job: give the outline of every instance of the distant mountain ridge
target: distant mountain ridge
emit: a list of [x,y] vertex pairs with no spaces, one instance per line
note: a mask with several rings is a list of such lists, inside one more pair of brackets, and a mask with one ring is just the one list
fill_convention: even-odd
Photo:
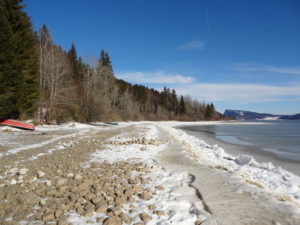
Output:
[[240,110],[232,110],[226,109],[224,113],[224,116],[226,116],[241,120],[283,120],[300,120],[300,112],[299,114],[291,115],[277,115],[265,113],[260,113],[248,111]]

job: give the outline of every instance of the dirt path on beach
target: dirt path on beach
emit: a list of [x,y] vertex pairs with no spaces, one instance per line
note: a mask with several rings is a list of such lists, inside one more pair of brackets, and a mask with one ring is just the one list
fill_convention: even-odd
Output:
[[159,161],[163,166],[176,172],[185,171],[193,175],[194,179],[193,185],[198,191],[207,209],[211,214],[216,223],[222,225],[281,225],[296,225],[300,224],[300,217],[299,213],[295,213],[289,204],[278,201],[264,192],[255,187],[240,183],[234,176],[234,175],[222,170],[202,165],[194,161],[188,157],[181,143],[172,137],[163,130],[161,130],[161,136],[167,140],[172,140],[172,143],[167,150],[162,152],[158,157]]

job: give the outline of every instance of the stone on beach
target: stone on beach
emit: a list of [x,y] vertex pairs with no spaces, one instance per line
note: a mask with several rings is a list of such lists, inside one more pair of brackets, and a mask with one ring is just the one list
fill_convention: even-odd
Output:
[[141,213],[139,216],[141,220],[145,223],[146,223],[152,220],[152,217],[150,216],[146,213]]
[[122,222],[127,223],[125,224],[129,224],[131,221],[131,217],[129,215],[122,213],[118,216],[121,218]]
[[153,213],[159,216],[165,216],[166,215],[164,211],[158,210],[154,210]]
[[122,223],[121,219],[119,217],[115,216],[111,216],[104,220],[103,225],[121,225]]
[[150,192],[144,192],[139,195],[140,199],[145,200],[149,200],[152,196]]
[[37,174],[38,178],[41,178],[45,176],[45,173],[42,171],[37,171]]
[[26,175],[26,174],[28,170],[27,168],[23,168],[19,170],[18,174],[21,175]]

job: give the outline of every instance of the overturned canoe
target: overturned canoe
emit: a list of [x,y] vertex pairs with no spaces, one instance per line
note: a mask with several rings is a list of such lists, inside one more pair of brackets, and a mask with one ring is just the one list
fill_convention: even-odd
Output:
[[14,120],[2,120],[4,121],[0,121],[0,125],[10,126],[11,127],[27,130],[35,130],[35,126],[31,124],[27,123]]

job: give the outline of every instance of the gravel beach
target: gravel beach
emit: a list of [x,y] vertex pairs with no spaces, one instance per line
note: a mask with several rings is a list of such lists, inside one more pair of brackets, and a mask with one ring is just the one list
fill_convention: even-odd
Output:
[[[0,128],[0,224],[59,224],[63,225],[96,224],[112,225],[131,224],[139,225],[146,224],[205,224],[300,224],[300,215],[290,210],[289,203],[277,201],[248,187],[242,190],[237,188],[232,174],[220,167],[207,167],[192,159],[186,146],[156,123],[125,123],[118,126],[108,126],[103,124],[93,125],[84,125],[76,123],[71,123],[61,126],[42,126],[33,132],[23,131],[7,128]],[[284,207],[277,207],[277,204],[285,204]]]

